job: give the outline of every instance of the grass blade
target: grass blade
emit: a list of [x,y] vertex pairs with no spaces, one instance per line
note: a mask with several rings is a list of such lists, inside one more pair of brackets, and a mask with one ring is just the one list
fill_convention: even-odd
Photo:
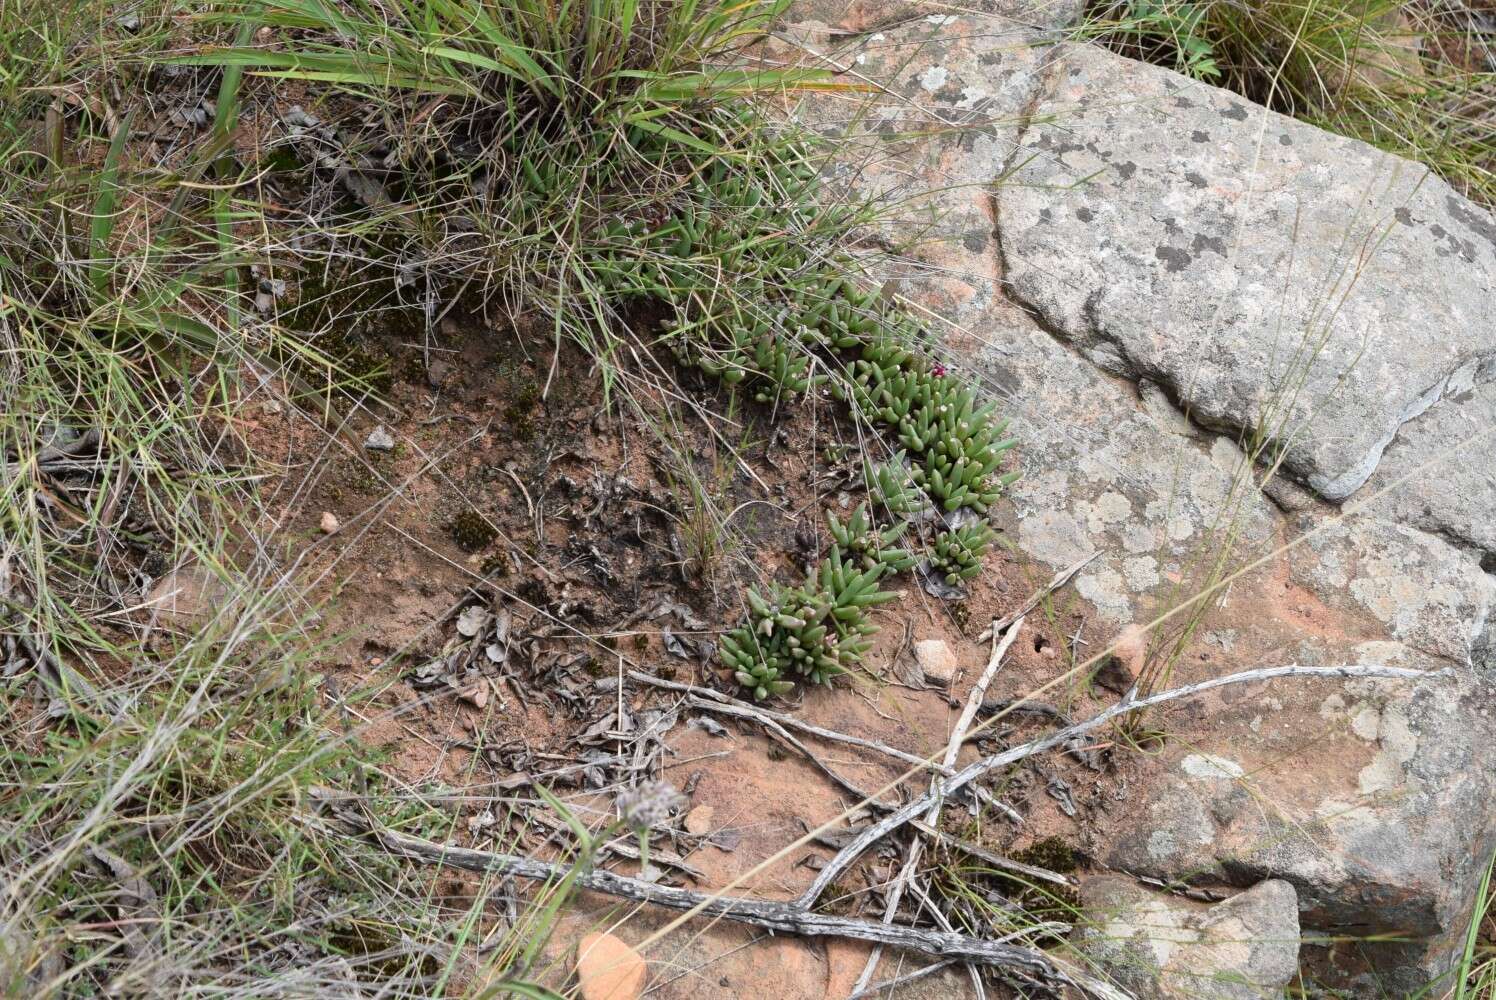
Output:
[[107,291],[111,272],[105,263],[110,252],[109,243],[115,225],[120,189],[118,181],[121,161],[126,143],[130,135],[133,116],[131,112],[121,121],[111,141],[99,178],[99,191],[93,207],[90,231],[89,271],[94,289],[99,292]]

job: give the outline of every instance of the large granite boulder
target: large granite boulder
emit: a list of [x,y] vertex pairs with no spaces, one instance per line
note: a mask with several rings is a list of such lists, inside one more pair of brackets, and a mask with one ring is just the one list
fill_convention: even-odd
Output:
[[[885,272],[901,294],[939,320],[939,352],[1007,407],[1027,471],[1001,524],[1019,553],[1050,569],[1099,551],[1075,582],[1105,634],[1152,621],[1214,582],[1221,586],[1199,618],[1176,681],[1281,663],[1392,663],[1431,671],[1420,684],[1317,683],[1229,689],[1160,714],[1169,750],[1148,760],[1100,831],[1102,859],[1151,877],[1237,888],[1272,879],[1293,886],[1303,918],[1305,977],[1332,988],[1406,996],[1446,972],[1482,869],[1496,848],[1496,697],[1480,675],[1496,656],[1491,549],[1496,487],[1478,440],[1454,466],[1423,467],[1490,426],[1496,343],[1485,319],[1496,274],[1496,225],[1421,167],[1255,107],[1233,95],[998,16],[927,18],[830,42],[829,58],[882,89],[865,103],[821,95],[798,109],[802,119],[847,140],[827,177],[852,193],[894,196],[899,210],[877,230],[884,240],[920,236]],[[1363,515],[1342,518],[1329,502],[1353,495],[1371,476]],[[1270,481],[1277,462],[1312,491]]]
[[1230,432],[1268,437],[1283,449],[1284,466],[1329,500],[1343,500],[1364,484],[1403,424],[1489,374],[1496,343],[1488,309],[1496,296],[1496,221],[1421,166],[1263,109],[1227,92],[1087,46],[1066,45],[1052,62],[1021,142],[1021,167],[997,192],[999,231],[1011,293],[1104,368],[1166,385],[1198,421]]
[[[1330,985],[1385,988],[1389,995],[1410,995],[1443,973],[1452,961],[1472,911],[1472,891],[1496,844],[1490,812],[1496,799],[1496,690],[1458,679],[1450,672],[1412,686],[1364,683],[1268,692],[1208,708],[1223,737],[1207,745],[1178,745],[1162,756],[1148,789],[1110,818],[1106,864],[1133,874],[1203,886],[1247,886],[1267,877],[1295,886],[1305,932],[1328,943],[1305,950],[1312,974]],[[1300,750],[1305,734],[1313,734],[1314,753]],[[1283,703],[1308,692],[1313,702]],[[1375,945],[1354,946],[1353,941],[1380,939]]]

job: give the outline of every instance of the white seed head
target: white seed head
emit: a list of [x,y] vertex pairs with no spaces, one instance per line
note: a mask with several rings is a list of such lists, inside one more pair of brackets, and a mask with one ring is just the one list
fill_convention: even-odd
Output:
[[616,804],[620,815],[626,825],[640,835],[664,824],[675,810],[684,804],[685,800],[672,785],[664,781],[646,781],[634,787],[621,790],[616,797]]

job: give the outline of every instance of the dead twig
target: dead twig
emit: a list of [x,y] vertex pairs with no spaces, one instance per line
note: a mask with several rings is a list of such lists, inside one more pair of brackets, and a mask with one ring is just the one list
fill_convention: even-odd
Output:
[[[813,913],[793,903],[717,895],[658,885],[600,870],[579,872],[574,883],[582,889],[677,910],[695,910],[700,916],[720,918],[781,933],[862,941],[915,951],[934,957],[1010,969],[1058,985],[1070,985],[1107,1000],[1130,1000],[1128,995],[1062,963],[1041,951],[957,933],[893,925]],[[349,832],[368,836],[391,854],[422,863],[557,884],[572,871],[568,866],[526,857],[445,845],[389,830],[348,809],[336,809],[336,817]],[[337,804],[337,797],[325,792],[318,794],[324,803]],[[321,817],[305,817],[306,821],[322,824]]]
[[832,769],[777,721],[761,713],[746,712],[733,706],[719,705],[690,694],[685,705],[700,710],[721,710],[726,714],[750,717],[761,724],[772,735],[800,754],[815,767],[823,773],[835,784],[856,798],[884,811],[893,808],[844,778]]
[[863,997],[880,994],[888,991],[890,995],[895,987],[903,986],[940,971],[953,964],[955,960],[941,960],[913,972],[887,979],[855,991],[847,996],[844,1000],[859,1000]]
[[1056,573],[1046,585],[1037,591],[1019,608],[1003,618],[993,622],[990,627],[977,636],[976,641],[984,643],[1032,611],[1049,594],[1063,586],[1082,569],[1101,554],[1099,549],[1070,566]]
[[[1025,618],[1021,614],[998,642],[997,622],[989,629],[994,647],[984,671],[970,692],[962,712],[952,728],[942,765],[947,771],[953,767],[970,726],[1003,659],[1022,627]],[[896,916],[905,891],[922,858],[924,841],[917,837],[911,840],[904,865],[887,890],[887,901],[883,918],[885,924],[891,923]],[[854,995],[868,986],[882,956],[882,948],[874,946],[853,989]],[[937,825],[945,798],[942,794],[933,802],[923,822],[932,828]],[[979,999],[985,996],[979,975],[971,968],[974,989]],[[932,792],[939,792],[939,777],[932,783]]]
[[[928,759],[870,740],[819,727],[789,715],[763,709],[708,688],[662,679],[637,671],[629,671],[627,675],[632,680],[659,688],[689,694],[711,703],[694,706],[700,709],[754,720],[764,724],[771,721],[787,729],[792,729],[830,741],[842,743],[873,751],[908,764],[934,771],[942,771],[939,766]],[[954,773],[947,769],[943,773]]]

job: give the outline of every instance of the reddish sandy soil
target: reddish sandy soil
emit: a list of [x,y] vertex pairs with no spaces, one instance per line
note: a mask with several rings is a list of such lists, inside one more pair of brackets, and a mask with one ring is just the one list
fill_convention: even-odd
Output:
[[[694,644],[736,623],[742,587],[754,579],[792,579],[825,541],[822,511],[839,505],[851,466],[826,461],[826,447],[849,437],[831,402],[722,418],[725,402],[685,375],[681,386],[719,414],[718,440],[703,420],[686,421],[694,468],[732,518],[734,542],[706,569],[690,555],[692,497],[637,410],[605,404],[596,371],[569,347],[557,358],[546,331],[495,330],[476,318],[444,325],[428,374],[418,345],[387,341],[367,346],[394,374],[387,403],[369,403],[336,427],[308,408],[258,407],[245,427],[253,449],[282,466],[269,509],[320,606],[330,698],[358,690],[375,693],[357,704],[361,739],[385,752],[390,769],[409,785],[455,791],[450,838],[462,845],[563,856],[567,842],[550,811],[525,792],[530,777],[549,786],[594,829],[610,821],[618,770],[586,763],[638,748],[638,729],[612,737],[619,674],[632,671],[738,694],[729,676]],[[651,849],[675,854],[692,873],[664,864],[667,882],[786,900],[806,888],[830,846],[795,843],[854,804],[853,796],[757,725],[723,718],[723,730],[702,726],[679,694],[630,680],[621,699],[635,724],[653,710],[678,714],[641,776],[663,777],[713,812],[706,836],[675,829]],[[920,755],[939,756],[992,647],[975,636],[1044,585],[1052,572],[1002,549],[962,602],[943,602],[926,595],[908,574],[894,581],[902,596],[875,613],[882,630],[862,674],[773,707],[819,725]],[[1103,731],[1091,745],[1099,770],[1063,754],[1034,759],[989,786],[1024,822],[955,805],[941,819],[947,831],[1005,853],[1057,835],[1089,865],[1110,810],[1123,801],[1156,739],[1141,747]],[[743,995],[738,986],[786,997],[843,995],[862,967],[863,948],[773,939],[741,927],[692,923],[651,950],[653,996]],[[1364,636],[1273,567],[1238,582],[1206,622],[1240,637],[1229,651],[1197,642],[1175,667],[1175,681],[1276,661],[1307,633],[1344,642]],[[1064,587],[1029,615],[987,697],[1033,697],[1079,719],[1117,698],[1073,667],[1119,638],[1096,631],[1094,610]],[[1261,712],[1252,695],[1228,689],[1149,718],[1168,738],[1208,747],[1216,718]],[[589,897],[578,900],[554,946],[557,982],[565,981],[565,945],[597,922],[627,918],[620,935],[637,943],[670,918]],[[902,853],[875,851],[836,886],[836,911],[880,918],[882,905],[873,895],[899,869]],[[888,758],[807,737],[806,743],[849,784],[871,792],[896,782],[904,768]],[[508,650],[497,664],[456,630],[458,613],[473,608],[508,618]],[[912,641],[946,639],[960,664],[951,690],[929,688],[912,666]],[[1044,731],[1042,717],[1014,715],[1000,719],[962,749],[962,761]],[[1288,758],[1313,742],[1319,722],[1306,711],[1264,744]],[[451,525],[461,515],[480,517],[494,532],[484,544],[460,546]],[[378,422],[396,439],[392,451],[368,451],[363,442]],[[892,803],[919,793],[928,779],[910,778],[883,796]],[[474,886],[453,878],[437,891],[459,906]],[[612,854],[601,863],[632,874],[638,863]],[[326,512],[340,523],[332,535],[319,527]]]

